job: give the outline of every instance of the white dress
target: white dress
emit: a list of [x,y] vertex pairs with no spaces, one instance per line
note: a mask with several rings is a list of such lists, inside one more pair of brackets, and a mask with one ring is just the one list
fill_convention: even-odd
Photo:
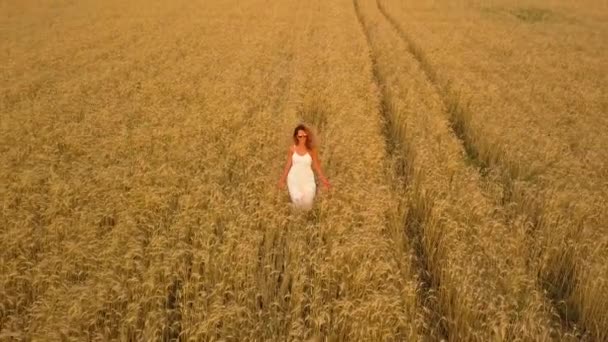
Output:
[[293,203],[298,207],[308,209],[312,207],[313,202],[316,192],[316,185],[314,175],[312,168],[312,158],[308,152],[304,155],[300,155],[294,150],[292,157],[292,164],[287,177],[287,183],[290,196]]

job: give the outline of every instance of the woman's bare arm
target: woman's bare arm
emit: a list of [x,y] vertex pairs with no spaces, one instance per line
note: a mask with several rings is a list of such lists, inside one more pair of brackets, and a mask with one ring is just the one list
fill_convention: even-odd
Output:
[[288,155],[287,161],[285,166],[284,171],[280,179],[279,183],[281,184],[285,183],[287,177],[292,164],[292,161],[293,147],[290,146],[289,150]]
[[315,172],[316,172],[320,179],[325,185],[329,185],[329,183],[327,179],[323,173],[320,166],[320,162],[318,157],[317,150],[313,149],[311,154],[313,162],[313,168]]

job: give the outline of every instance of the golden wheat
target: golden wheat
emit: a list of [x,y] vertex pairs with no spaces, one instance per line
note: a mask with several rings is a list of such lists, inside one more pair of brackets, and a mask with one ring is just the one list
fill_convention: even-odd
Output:
[[[479,178],[474,169],[465,164],[464,153],[457,139],[450,133],[447,121],[442,114],[442,102],[417,62],[380,12],[373,0],[359,3],[362,23],[369,35],[372,52],[376,59],[379,83],[383,85],[388,120],[392,121],[393,135],[402,145],[412,198],[409,224],[412,238],[420,240],[420,258],[425,259],[422,266],[433,275],[428,280],[431,294],[436,295],[434,308],[444,321],[433,334],[452,340],[490,339],[509,340],[517,338],[550,339],[552,329],[546,306],[525,268],[526,258],[519,252],[525,236],[522,227],[514,222],[510,227],[505,226],[498,209],[484,197]],[[506,319],[509,312],[518,318]]]
[[[605,71],[608,66],[601,57],[606,45],[606,26],[600,23],[608,14],[605,7],[591,1],[574,4],[558,1],[541,4],[507,2],[473,3],[466,6],[437,2],[431,5],[387,1],[378,1],[380,7],[408,43],[429,77],[452,106],[449,116],[469,153],[479,165],[499,174],[494,181],[504,188],[495,201],[505,204],[512,217],[526,216],[530,233],[529,244],[531,262],[538,265],[539,280],[558,309],[562,318],[570,323],[577,323],[594,338],[603,340],[608,327],[607,268],[608,261],[605,223],[608,199],[606,195],[606,145],[608,141],[602,133],[608,126],[603,116],[606,98],[600,90],[606,87]],[[599,10],[591,15],[592,7]]]
[[[557,1],[534,7],[509,1],[460,4],[437,2],[432,5],[365,0],[267,2],[263,0],[126,2],[112,1],[0,3],[0,66],[0,340],[320,340],[339,341],[502,340],[605,339],[606,323],[606,240],[601,225],[605,217],[606,164],[602,92],[604,14],[602,4],[575,5]],[[319,193],[312,212],[291,211],[287,194],[276,189],[293,127],[302,121],[312,125],[319,138],[322,167],[335,189]],[[438,19],[454,21],[469,18],[471,24],[448,31]],[[516,49],[528,49],[537,71],[532,72]],[[561,60],[580,60],[560,76]],[[511,39],[500,32],[506,27],[515,30]],[[579,309],[577,318],[562,310]],[[450,36],[447,50],[440,42]],[[484,32],[471,34],[477,24]]]

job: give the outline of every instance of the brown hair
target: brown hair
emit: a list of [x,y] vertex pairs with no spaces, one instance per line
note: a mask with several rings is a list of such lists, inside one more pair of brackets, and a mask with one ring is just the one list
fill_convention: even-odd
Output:
[[298,145],[298,140],[297,136],[299,131],[301,130],[305,132],[306,132],[307,136],[306,142],[305,144],[308,150],[313,150],[315,147],[315,140],[311,129],[304,124],[299,124],[294,130],[293,134],[293,138],[295,145]]

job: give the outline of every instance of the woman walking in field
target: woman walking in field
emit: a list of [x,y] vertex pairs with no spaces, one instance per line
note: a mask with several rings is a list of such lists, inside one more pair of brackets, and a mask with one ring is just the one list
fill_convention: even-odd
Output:
[[293,203],[296,207],[308,210],[312,208],[313,201],[316,193],[316,186],[313,169],[323,184],[325,189],[329,189],[330,184],[321,170],[317,152],[317,148],[314,143],[314,139],[311,131],[307,126],[300,124],[294,130],[293,136],[294,144],[289,148],[288,159],[282,176],[279,182],[279,188],[284,189],[286,179],[290,196]]

